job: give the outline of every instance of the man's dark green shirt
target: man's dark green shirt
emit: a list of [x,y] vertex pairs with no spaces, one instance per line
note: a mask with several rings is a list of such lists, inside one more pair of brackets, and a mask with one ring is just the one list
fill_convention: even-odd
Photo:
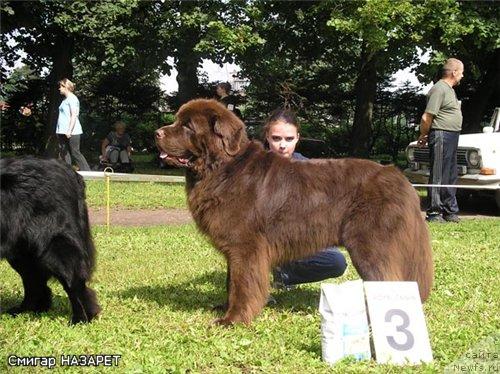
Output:
[[434,116],[431,127],[431,129],[438,130],[454,131],[457,132],[461,131],[462,125],[462,116],[460,104],[452,87],[443,80],[439,80],[430,90],[427,95],[427,105],[425,111],[426,112]]

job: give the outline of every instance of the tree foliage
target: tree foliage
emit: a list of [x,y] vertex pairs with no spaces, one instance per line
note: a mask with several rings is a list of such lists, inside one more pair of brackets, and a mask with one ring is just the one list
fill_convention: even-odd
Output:
[[[339,0],[278,2],[237,0],[221,1],[151,1],[129,0],[94,2],[83,0],[39,0],[30,2],[2,1],[0,7],[2,20],[0,74],[2,81],[2,98],[12,103],[11,109],[2,114],[2,147],[18,147],[34,152],[33,133],[43,138],[42,149],[53,130],[60,98],[55,84],[60,78],[69,77],[75,81],[81,102],[85,131],[84,146],[94,148],[116,119],[126,119],[142,147],[150,147],[149,133],[166,119],[162,113],[168,105],[174,110],[188,99],[199,96],[212,96],[212,88],[198,70],[204,58],[218,63],[235,62],[241,67],[240,77],[249,80],[243,114],[251,123],[258,124],[277,106],[289,106],[297,110],[303,126],[303,135],[322,139],[332,155],[350,154],[366,157],[374,153],[387,153],[393,160],[411,135],[408,125],[417,123],[424,99],[412,87],[389,92],[388,78],[399,69],[413,66],[422,82],[427,83],[436,78],[440,66],[447,57],[455,56],[465,62],[465,78],[457,91],[463,102],[465,131],[477,130],[480,122],[498,102],[500,82],[499,8],[489,1],[419,0]],[[161,75],[170,73],[174,67],[178,72],[179,92],[168,98],[161,90],[159,82]],[[27,102],[33,102],[34,114],[31,118],[21,118],[15,109]],[[431,55],[428,62],[419,61],[422,51]],[[20,61],[26,66],[22,69],[13,69]],[[20,131],[30,124],[34,123],[29,131]]]
[[486,117],[491,115],[492,107],[500,105],[500,56],[500,7],[488,1],[467,1],[435,0],[428,2],[427,20],[423,46],[431,50],[432,54],[429,64],[421,64],[419,68],[420,78],[427,81],[431,78],[438,78],[439,69],[445,59],[452,56],[456,57],[463,61],[465,66],[465,78],[457,89],[459,95],[463,102],[464,127],[465,132],[476,132],[480,130],[480,123]]

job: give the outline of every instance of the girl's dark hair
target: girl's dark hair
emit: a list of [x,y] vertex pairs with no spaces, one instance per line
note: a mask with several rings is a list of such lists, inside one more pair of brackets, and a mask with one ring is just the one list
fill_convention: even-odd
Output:
[[263,128],[263,134],[265,139],[272,125],[276,122],[280,121],[285,122],[292,125],[296,127],[298,133],[300,130],[300,126],[298,122],[295,114],[292,110],[285,108],[277,108],[272,112],[267,119]]
[[218,83],[216,87],[220,87],[225,90],[225,92],[229,94],[231,90],[231,84],[227,82],[220,82],[222,83]]

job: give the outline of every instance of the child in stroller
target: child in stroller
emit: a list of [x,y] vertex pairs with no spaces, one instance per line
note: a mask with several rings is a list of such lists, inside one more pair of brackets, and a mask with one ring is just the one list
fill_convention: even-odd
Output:
[[133,167],[131,157],[131,140],[129,134],[125,132],[126,128],[125,122],[117,121],[114,125],[115,131],[111,131],[102,142],[101,147],[100,163],[98,169],[103,170],[107,167],[111,167],[116,172],[133,172]]

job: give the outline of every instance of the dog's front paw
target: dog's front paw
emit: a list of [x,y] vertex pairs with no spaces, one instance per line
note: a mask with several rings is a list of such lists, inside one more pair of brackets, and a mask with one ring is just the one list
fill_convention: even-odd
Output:
[[6,311],[9,315],[13,316],[17,316],[19,314],[28,311],[20,305],[19,306],[13,307],[9,309]]
[[218,318],[213,321],[213,324],[216,325],[224,327],[230,327],[234,325],[234,321],[228,318],[224,317],[225,318]]

